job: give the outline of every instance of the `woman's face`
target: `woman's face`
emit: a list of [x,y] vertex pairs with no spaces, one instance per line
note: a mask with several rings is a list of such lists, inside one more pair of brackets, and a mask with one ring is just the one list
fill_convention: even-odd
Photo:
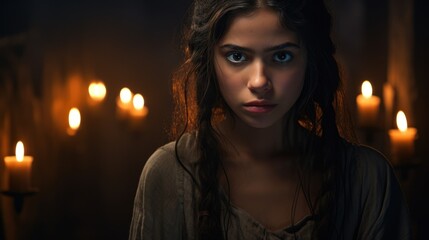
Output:
[[266,128],[276,124],[281,124],[283,116],[289,111],[300,95],[304,82],[306,63],[306,51],[295,33],[283,27],[276,12],[268,9],[259,9],[251,14],[241,15],[234,19],[225,34],[216,45],[214,57],[216,73],[221,93],[224,99],[236,116],[238,121],[242,121],[249,126],[257,128]]

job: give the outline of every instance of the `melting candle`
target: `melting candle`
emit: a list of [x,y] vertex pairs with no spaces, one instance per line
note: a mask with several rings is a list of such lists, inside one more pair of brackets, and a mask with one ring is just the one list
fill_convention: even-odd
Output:
[[25,156],[24,151],[24,146],[22,141],[18,141],[16,145],[15,152],[15,156],[6,156],[4,159],[6,167],[6,171],[8,182],[9,191],[14,192],[24,192],[29,191],[31,187],[31,183],[30,179],[31,175],[31,168],[33,157],[31,156]]
[[129,88],[123,87],[125,88],[122,88],[116,102],[117,106],[117,113],[120,118],[124,118],[128,116],[130,112],[133,107],[133,105],[132,98],[133,100],[133,95]]
[[88,90],[90,98],[96,102],[100,102],[105,98],[107,90],[103,82],[99,81],[97,82],[93,82],[89,85]]
[[379,108],[380,102],[380,98],[372,95],[372,87],[371,83],[366,79],[362,84],[361,88],[362,94],[358,95],[356,99],[358,110],[358,122],[359,126],[369,128],[373,128],[377,126]]
[[411,160],[414,154],[414,142],[417,132],[416,128],[409,128],[405,114],[403,111],[399,111],[396,117],[397,129],[393,129],[389,130],[389,136],[390,138],[392,158],[395,164],[403,164]]
[[69,127],[67,130],[68,134],[71,135],[75,135],[80,126],[81,122],[81,116],[80,112],[78,108],[72,108],[69,112],[68,120],[69,122]]
[[144,118],[148,113],[148,109],[145,105],[145,102],[143,96],[140,94],[135,94],[133,98],[133,107],[130,112],[130,114],[133,118],[138,119]]

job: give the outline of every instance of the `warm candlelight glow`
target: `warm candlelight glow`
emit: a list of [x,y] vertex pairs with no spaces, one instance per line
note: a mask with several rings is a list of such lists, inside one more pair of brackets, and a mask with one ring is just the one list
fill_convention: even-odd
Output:
[[71,129],[76,130],[79,128],[81,121],[81,116],[79,110],[76,108],[72,108],[69,113],[69,125]]
[[142,95],[140,94],[136,94],[133,98],[133,105],[135,109],[139,110],[143,109],[144,105],[144,99]]
[[371,83],[367,80],[366,80],[362,83],[361,92],[362,90],[362,95],[366,98],[370,98],[372,95],[372,87]]
[[14,192],[25,192],[31,190],[31,168],[33,157],[31,156],[25,156],[24,151],[24,145],[22,141],[18,141],[16,145],[15,152],[15,156],[5,156],[4,159],[6,170],[6,185],[8,190]]
[[106,88],[103,82],[92,82],[89,86],[88,90],[89,94],[92,99],[97,101],[101,101],[105,98],[106,94]]
[[22,142],[20,141],[18,141],[16,145],[15,152],[16,158],[18,162],[22,162],[24,158],[24,146]]
[[371,83],[366,79],[362,84],[361,89],[362,94],[358,95],[356,99],[358,114],[358,123],[360,127],[367,128],[376,128],[378,125],[378,115],[380,102],[380,98],[372,95],[373,91]]
[[148,109],[145,105],[145,101],[142,95],[140,94],[135,94],[133,98],[133,106],[129,113],[131,117],[131,125],[136,127],[141,126],[142,121],[140,121],[146,117],[148,113]]
[[400,131],[402,132],[406,132],[408,127],[407,124],[406,116],[405,115],[403,111],[399,111],[397,114],[396,119],[397,126]]
[[117,109],[117,114],[120,119],[125,119],[128,115],[129,117],[130,112],[133,108],[133,101],[132,103],[133,97],[133,93],[131,92],[129,88],[123,87],[125,88],[122,88],[119,94],[119,98],[118,96],[116,101]]
[[130,89],[126,88],[122,88],[120,92],[120,98],[121,102],[125,104],[129,103],[132,99],[132,91],[131,93]]
[[406,117],[403,111],[399,111],[396,117],[397,129],[390,129],[389,134],[391,145],[391,150],[393,158],[392,159],[394,165],[403,164],[408,164],[413,161],[414,153],[415,149],[414,148],[414,141],[416,137],[417,132],[417,128],[409,128]]

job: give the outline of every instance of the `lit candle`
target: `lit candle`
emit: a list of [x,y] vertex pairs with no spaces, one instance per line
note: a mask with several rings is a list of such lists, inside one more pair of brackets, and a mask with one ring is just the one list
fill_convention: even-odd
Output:
[[31,170],[31,165],[33,160],[33,156],[24,156],[24,146],[22,142],[18,141],[15,151],[15,156],[6,156],[4,159],[8,176],[9,184],[9,191],[14,192],[25,192],[30,190],[31,186],[30,182]]
[[416,136],[417,130],[414,128],[408,128],[407,123],[406,117],[403,111],[399,111],[396,117],[396,121],[398,129],[393,129],[389,130],[389,133],[391,145],[392,158],[396,164],[401,163],[404,161],[410,160],[414,153],[414,141]]
[[119,117],[122,118],[127,117],[130,111],[133,107],[133,101],[132,103],[133,95],[129,88],[122,88],[120,92],[119,96],[117,99],[117,112]]
[[90,98],[96,102],[100,102],[105,98],[107,90],[103,82],[99,81],[97,82],[93,82],[89,85],[88,90]]
[[380,98],[372,95],[372,87],[370,82],[366,80],[362,85],[362,94],[358,95],[356,99],[358,110],[358,124],[362,127],[368,127],[372,128],[377,126],[378,114],[379,110]]
[[67,129],[67,133],[72,136],[73,135],[75,135],[80,126],[81,121],[81,117],[80,112],[77,108],[72,108],[69,112],[68,120],[69,122],[69,128]]
[[130,114],[132,117],[136,119],[140,119],[144,117],[148,114],[148,108],[143,104],[145,103],[144,100],[143,96],[140,94],[135,94],[133,98],[133,108],[131,109]]

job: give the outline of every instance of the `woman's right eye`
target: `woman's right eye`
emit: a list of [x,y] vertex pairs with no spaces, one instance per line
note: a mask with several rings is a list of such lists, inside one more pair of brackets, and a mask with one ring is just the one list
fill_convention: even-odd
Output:
[[239,52],[231,52],[226,55],[227,60],[233,63],[241,63],[247,60],[244,54],[243,54]]

